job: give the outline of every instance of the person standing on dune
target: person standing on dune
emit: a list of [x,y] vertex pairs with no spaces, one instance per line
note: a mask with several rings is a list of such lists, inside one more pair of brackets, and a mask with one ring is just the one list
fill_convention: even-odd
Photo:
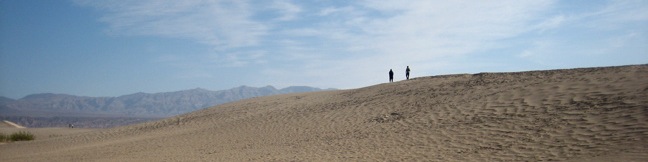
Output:
[[389,74],[389,81],[392,82],[393,82],[393,77],[394,73],[393,73],[392,69],[390,69]]
[[409,80],[410,73],[410,69],[408,65],[406,69],[406,79]]

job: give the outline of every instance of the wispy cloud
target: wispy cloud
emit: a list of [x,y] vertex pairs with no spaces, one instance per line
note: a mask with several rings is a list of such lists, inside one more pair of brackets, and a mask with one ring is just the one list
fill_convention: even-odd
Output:
[[552,17],[543,21],[535,27],[539,32],[543,32],[547,30],[552,30],[550,29],[558,28],[565,20],[566,19],[564,15],[558,15],[553,17]]
[[141,0],[125,1],[111,0],[105,1],[77,0],[76,2],[83,6],[91,6],[106,12],[101,21],[107,23],[110,27],[107,33],[118,35],[141,35],[177,38],[192,40],[211,45],[215,48],[234,48],[254,45],[258,44],[262,36],[267,34],[268,25],[250,20],[250,18],[254,13],[246,1],[229,0],[209,1],[188,0],[184,1],[166,0]]
[[[324,7],[315,14],[319,16],[323,16],[322,20],[328,20],[310,25],[305,28],[285,29],[285,33],[314,38],[322,44],[334,43],[338,45],[336,51],[328,54],[337,56],[328,60],[306,60],[311,67],[298,68],[298,73],[307,74],[311,71],[318,71],[318,75],[308,76],[333,83],[338,87],[351,87],[381,82],[378,78],[383,78],[383,74],[390,68],[403,68],[407,65],[413,65],[421,75],[424,71],[428,74],[439,67],[434,64],[445,63],[439,59],[451,57],[460,57],[474,52],[496,48],[501,48],[495,42],[520,35],[533,29],[540,22],[547,21],[542,12],[548,9],[553,1],[537,1],[529,2],[511,1],[492,3],[488,2],[458,1],[445,1],[441,2],[417,1],[404,3],[400,1],[362,1],[362,3],[341,7]],[[292,67],[283,70],[291,71],[296,69]],[[345,53],[341,55],[333,54],[337,52]]]
[[[648,4],[641,1],[605,1],[589,8],[577,11],[564,12],[538,25],[538,31],[553,30],[557,31],[557,33],[543,35],[541,38],[536,38],[529,47],[521,52],[517,56],[548,67],[564,67],[567,65],[576,66],[574,65],[584,66],[609,65],[615,61],[608,58],[618,58],[615,60],[626,60],[629,58],[638,58],[637,55],[644,55],[633,52],[627,52],[626,49],[639,48],[646,49],[645,43],[647,43],[645,37],[639,36],[645,34],[648,23]],[[642,63],[639,60],[627,62]]]
[[266,51],[243,51],[239,52],[235,52],[223,54],[213,54],[209,56],[210,62],[214,63],[220,67],[241,67],[245,66],[258,64],[262,64],[268,62],[262,58],[266,55]]
[[273,1],[272,5],[270,7],[276,10],[281,13],[281,17],[276,18],[276,20],[283,21],[288,21],[297,18],[297,15],[302,11],[301,7],[298,6],[292,3],[288,0],[275,0],[277,1]]

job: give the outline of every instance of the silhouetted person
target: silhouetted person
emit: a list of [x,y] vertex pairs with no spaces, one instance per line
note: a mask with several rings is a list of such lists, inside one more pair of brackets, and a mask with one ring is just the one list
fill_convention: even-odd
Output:
[[408,65],[406,69],[406,79],[409,80],[410,73],[410,69]]
[[389,74],[389,81],[392,82],[393,82],[393,77],[394,73],[393,73],[392,69],[390,69]]

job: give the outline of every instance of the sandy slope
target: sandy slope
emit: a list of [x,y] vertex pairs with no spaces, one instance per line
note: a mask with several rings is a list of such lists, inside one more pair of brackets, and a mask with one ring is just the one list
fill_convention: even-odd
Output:
[[10,121],[5,120],[0,123],[0,128],[24,128],[26,127],[17,124]]
[[403,161],[421,160],[432,161],[536,161],[540,160],[597,161],[648,161],[648,65],[510,73],[486,73],[471,75],[453,75],[429,77],[350,90],[282,95],[249,99],[159,121],[82,133],[43,140],[0,145],[0,161],[193,161],[197,160],[216,161],[382,161],[390,160]]

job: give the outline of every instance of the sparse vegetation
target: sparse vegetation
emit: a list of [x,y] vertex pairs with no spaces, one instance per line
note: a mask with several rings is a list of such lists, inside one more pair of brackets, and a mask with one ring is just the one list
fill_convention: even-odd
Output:
[[9,139],[12,141],[25,141],[34,140],[34,135],[28,132],[24,131],[21,131],[14,133],[10,135]]
[[5,142],[7,140],[7,136],[5,134],[1,133],[0,134],[0,142]]

